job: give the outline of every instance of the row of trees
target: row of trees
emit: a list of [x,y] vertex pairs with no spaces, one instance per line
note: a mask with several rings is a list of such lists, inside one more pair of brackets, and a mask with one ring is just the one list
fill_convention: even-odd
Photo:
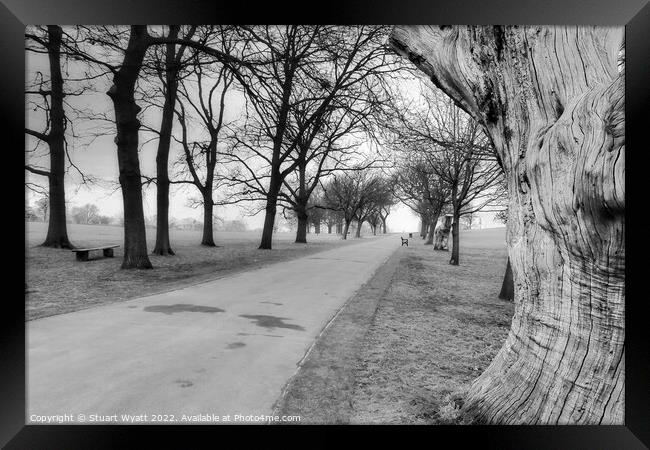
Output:
[[392,181],[394,195],[421,218],[421,236],[426,239],[425,244],[433,244],[436,225],[441,216],[449,213],[452,217],[452,235],[453,243],[450,264],[459,265],[460,231],[461,217],[471,217],[479,211],[486,211],[492,208],[501,209],[505,200],[503,171],[490,143],[478,122],[455,106],[450,99],[427,84],[419,86],[417,100],[411,100],[395,95],[391,98],[395,104],[383,122],[385,136],[393,149],[396,171]]
[[[373,119],[385,105],[387,80],[404,68],[385,44],[389,28],[378,26],[259,26],[69,27],[30,27],[26,34],[28,52],[47,54],[49,77],[39,70],[25,91],[34,110],[41,113],[41,129],[25,128],[33,143],[28,153],[46,145],[50,168],[25,165],[30,173],[47,177],[49,182],[50,222],[45,246],[72,248],[66,231],[64,179],[67,168],[75,166],[69,153],[69,140],[76,138],[74,126],[85,120],[103,121],[111,126],[104,131],[114,134],[119,168],[119,183],[123,199],[125,236],[123,268],[150,268],[145,236],[145,220],[142,204],[142,183],[156,183],[157,197],[156,255],[174,254],[169,239],[169,189],[172,184],[191,185],[200,194],[194,203],[204,209],[202,245],[213,246],[213,206],[248,202],[266,213],[259,249],[270,249],[277,208],[290,209],[298,218],[297,242],[305,242],[308,211],[315,211],[311,197],[322,181],[338,172],[371,168],[378,158],[364,158],[364,164],[359,165],[359,148],[372,139],[376,126]],[[112,105],[110,112],[82,111],[69,99],[99,90],[104,83]],[[156,176],[142,177],[138,152],[143,142],[157,139]],[[171,149],[182,149],[171,163],[176,170],[169,175]],[[360,220],[375,223],[374,216],[364,210]],[[214,198],[215,191],[222,191],[220,198]]]
[[[388,28],[379,26],[171,26],[159,27],[31,27],[27,33],[28,51],[48,54],[50,79],[38,71],[27,91],[31,105],[44,116],[44,130],[25,129],[36,142],[30,153],[46,143],[50,169],[26,165],[27,171],[49,178],[50,225],[45,245],[68,248],[63,182],[66,162],[84,177],[69,155],[68,141],[76,138],[74,125],[85,122],[108,124],[102,132],[114,134],[119,166],[119,183],[124,203],[125,251],[123,268],[149,268],[141,185],[156,184],[156,241],[153,254],[174,255],[169,236],[169,194],[172,183],[195,189],[190,204],[203,209],[202,245],[214,246],[214,206],[245,203],[251,215],[263,211],[265,218],[259,249],[270,249],[278,209],[297,218],[296,243],[306,243],[308,223],[334,225],[345,239],[351,222],[357,221],[357,237],[363,224],[386,231],[386,220],[392,206],[399,200],[421,217],[427,245],[432,243],[437,219],[445,213],[453,215],[451,264],[459,264],[459,219],[494,204],[503,195],[500,163],[479,124],[431,89],[416,89],[422,95],[415,101],[396,86],[413,79],[385,45]],[[97,90],[105,81],[112,111],[82,111],[69,100]],[[138,152],[143,142],[156,141],[156,176],[142,176]],[[388,176],[373,168],[388,163],[394,168]],[[379,141],[392,153],[392,162],[377,149]],[[93,126],[93,137],[101,132]]]

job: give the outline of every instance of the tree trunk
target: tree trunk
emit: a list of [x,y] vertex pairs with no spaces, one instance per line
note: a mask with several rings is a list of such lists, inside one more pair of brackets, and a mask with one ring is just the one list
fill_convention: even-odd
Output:
[[321,226],[320,222],[314,222],[314,233],[318,235],[319,233],[320,235],[320,226]]
[[203,205],[204,213],[202,238],[201,245],[211,247],[217,247],[214,241],[213,224],[213,214],[214,206],[213,201],[210,190],[204,194]]
[[272,179],[267,198],[266,210],[261,242],[258,249],[272,249],[272,239],[277,208],[277,200],[279,188]]
[[623,27],[510,27],[420,26],[395,28],[391,39],[395,50],[407,56],[466,111],[482,123],[496,149],[508,180],[509,210],[507,237],[515,288],[515,312],[509,337],[491,364],[471,386],[463,410],[478,422],[513,424],[624,424],[624,317],[625,250],[624,245],[624,72],[618,68],[618,57],[624,41]]
[[48,178],[49,188],[49,209],[50,213],[47,234],[42,246],[48,247],[69,249],[74,248],[68,239],[67,230],[64,180],[65,174],[65,115],[63,107],[63,79],[61,74],[60,57],[60,50],[62,38],[62,30],[60,26],[48,26],[48,52],[51,83],[50,108],[50,131],[48,135],[48,140],[50,160],[50,169]]
[[420,236],[423,240],[426,236],[426,235],[428,227],[428,223],[426,217],[423,215],[421,215],[421,221]]
[[308,221],[309,217],[306,211],[306,205],[298,205],[295,211],[298,219],[298,223],[296,236],[295,243],[307,243],[307,239],[306,236],[308,228]]
[[342,239],[346,240],[348,234],[349,228],[351,221],[348,221],[346,220],[343,227],[342,234]]
[[385,234],[387,233],[386,219],[384,218],[382,218],[382,233]]
[[512,301],[514,298],[514,283],[512,271],[510,261],[510,259],[508,258],[506,270],[503,281],[501,289],[499,296],[500,299]]
[[425,243],[425,245],[433,245],[434,241],[435,228],[438,220],[438,217],[433,217],[430,221]]
[[451,216],[446,216],[443,222],[436,232],[434,232],[434,250],[441,250],[448,251],[448,238],[451,228]]
[[356,229],[355,236],[356,238],[360,238],[361,236],[361,228],[363,223],[362,219],[361,221],[358,221]]
[[132,26],[128,45],[125,51],[123,63],[118,72],[114,75],[113,84],[107,93],[112,100],[114,105],[117,134],[115,140],[117,146],[119,173],[119,179],[122,191],[124,210],[124,255],[122,269],[138,268],[145,269],[152,268],[147,251],[146,234],[142,200],[141,177],[138,155],[138,145],[140,122],[137,117],[141,108],[135,103],[134,96],[135,87],[148,45],[148,37],[145,26]]
[[327,223],[328,234],[331,234],[332,232],[333,225],[331,223]]
[[451,256],[449,264],[454,265],[459,265],[459,242],[460,238],[459,234],[460,230],[460,217],[459,213],[456,209],[453,214],[452,231],[452,247]]
[[[175,103],[176,103],[178,69],[175,65],[175,44],[167,44],[165,53],[166,85],[156,160],[157,178],[157,208],[156,241],[153,254],[160,255],[174,255],[169,238],[169,184],[168,163]],[[169,38],[174,39],[178,37],[179,25],[170,25]]]

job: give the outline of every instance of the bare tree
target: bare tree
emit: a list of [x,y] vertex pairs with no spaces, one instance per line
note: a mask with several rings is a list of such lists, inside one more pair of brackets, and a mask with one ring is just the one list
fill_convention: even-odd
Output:
[[[199,190],[201,198],[198,203],[202,205],[204,213],[203,230],[201,245],[214,247],[213,221],[215,201],[212,194],[217,186],[216,167],[220,147],[225,139],[224,132],[227,124],[224,120],[226,109],[226,97],[234,80],[232,73],[221,63],[215,67],[202,64],[197,58],[192,70],[192,78],[181,81],[180,97],[178,102],[177,115],[182,131],[180,140],[183,150],[184,167],[190,176],[189,180],[175,180],[170,183],[188,183],[193,185]],[[193,118],[197,118],[201,128],[196,139],[191,139]],[[229,42],[226,38],[222,42],[224,52],[228,50]]]
[[465,404],[465,412],[480,421],[498,423],[549,424],[623,424],[624,412],[624,317],[625,279],[624,198],[624,72],[619,60],[624,39],[623,27],[540,27],[426,26],[394,28],[391,45],[400,53],[408,57],[466,111],[484,127],[497,152],[507,177],[509,197],[508,243],[515,288],[515,312],[509,337],[493,362],[472,385]]
[[358,221],[356,237],[360,237],[360,229],[367,216],[372,212],[378,198],[383,192],[383,185],[382,178],[365,169],[356,171],[342,172],[334,176],[323,186],[325,203],[329,209],[340,212],[343,218],[342,236],[346,240],[350,224],[354,219]]
[[[306,230],[307,218],[302,211],[317,180],[323,174],[318,168],[321,161],[323,170],[332,170],[326,165],[331,151],[343,148],[321,134],[326,123],[335,123],[338,117],[336,111],[343,102],[379,82],[378,78],[394,69],[390,62],[394,61],[383,44],[388,28],[373,26],[339,27],[335,26],[292,26],[278,27],[267,26],[263,27],[238,27],[242,40],[237,49],[251,64],[236,73],[246,96],[248,115],[232,158],[239,167],[231,177],[232,186],[240,186],[235,195],[242,201],[264,201],[265,221],[260,248],[269,250],[278,201],[291,204],[301,217],[301,231]],[[311,170],[312,184],[303,188],[285,182],[300,166],[304,177]]]
[[146,269],[152,268],[147,252],[145,223],[142,202],[142,178],[138,157],[141,107],[136,103],[135,95],[136,89],[147,52],[152,46],[174,44],[190,47],[221,61],[227,61],[234,65],[242,63],[231,56],[211,47],[207,41],[194,41],[190,39],[150,34],[147,26],[115,27],[78,27],[80,38],[66,48],[67,52],[90,64],[101,67],[112,77],[112,84],[107,93],[113,104],[119,172],[119,179],[124,205],[124,255],[122,268],[127,269],[131,268]]
[[[459,265],[460,217],[483,209],[501,197],[498,188],[503,176],[499,161],[490,142],[478,122],[452,103],[451,99],[445,98],[439,93],[424,86],[421,102],[415,107],[407,108],[404,103],[398,103],[394,110],[397,126],[393,126],[392,130],[400,144],[421,158],[425,167],[438,177],[441,183],[445,183],[453,216],[452,229],[453,243],[450,264]],[[427,242],[433,244],[434,222],[431,227]]]
[[31,173],[47,177],[49,187],[48,192],[50,215],[47,236],[42,245],[48,247],[72,249],[74,245],[70,243],[67,232],[65,193],[64,179],[65,175],[65,166],[67,155],[67,145],[65,136],[66,124],[66,118],[64,108],[64,82],[61,70],[61,59],[63,32],[61,27],[56,25],[49,25],[46,30],[36,27],[29,27],[26,33],[27,43],[27,51],[34,52],[47,52],[48,58],[50,75],[49,82],[44,79],[42,73],[38,72],[35,86],[26,89],[26,95],[40,97],[43,101],[33,107],[43,111],[45,116],[45,131],[39,131],[25,127],[25,133],[47,144],[49,156],[49,169],[39,168],[25,163],[25,169]]
[[[178,86],[180,73],[184,66],[183,57],[186,49],[186,45],[177,46],[174,42],[169,42],[163,46],[163,56],[156,55],[155,63],[156,67],[156,72],[161,82],[161,88],[164,99],[162,107],[162,115],[160,125],[157,131],[158,137],[158,146],[156,156],[156,187],[157,191],[156,238],[153,254],[160,255],[174,255],[169,238],[169,196],[170,182],[168,169],[170,148]],[[167,37],[172,40],[177,38],[182,28],[178,25],[169,25]],[[196,30],[196,26],[191,26],[185,33],[184,39],[191,39]]]
[[397,171],[393,179],[393,192],[396,197],[421,217],[421,237],[426,238],[425,245],[433,244],[434,231],[439,218],[449,201],[450,191],[447,185],[437,173],[438,168],[434,168],[429,165],[432,161],[435,165],[439,162],[416,156],[418,152],[414,152],[407,158],[400,156],[397,165]]

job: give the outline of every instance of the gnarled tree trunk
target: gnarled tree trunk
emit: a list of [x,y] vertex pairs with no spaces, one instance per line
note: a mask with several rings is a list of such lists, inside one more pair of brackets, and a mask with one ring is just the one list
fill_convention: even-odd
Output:
[[418,26],[394,28],[391,45],[399,52],[407,56],[461,107],[483,124],[497,151],[508,179],[509,209],[507,238],[515,286],[515,312],[507,341],[485,372],[473,383],[465,403],[465,412],[480,422],[536,424],[623,424],[624,412],[624,80],[617,63],[623,40],[623,28],[609,27],[515,27]]

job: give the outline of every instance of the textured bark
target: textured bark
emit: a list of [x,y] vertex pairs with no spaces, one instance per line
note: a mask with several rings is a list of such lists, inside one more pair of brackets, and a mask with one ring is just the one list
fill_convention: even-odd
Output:
[[50,128],[47,138],[47,143],[49,147],[50,167],[48,176],[49,192],[49,210],[50,214],[46,238],[42,245],[47,247],[71,249],[73,247],[69,240],[67,233],[65,195],[64,180],[65,174],[65,115],[63,105],[63,79],[61,74],[60,53],[62,38],[62,30],[60,26],[48,26],[48,53],[51,83],[50,108],[49,112]]
[[135,85],[139,74],[148,45],[148,36],[146,32],[146,26],[132,26],[129,41],[121,68],[115,73],[112,86],[107,94],[113,101],[117,131],[115,141],[117,145],[119,176],[123,199],[124,213],[124,255],[122,269],[136,268],[141,269],[148,269],[152,268],[147,252],[146,233],[142,202],[141,175],[138,156],[138,145],[140,122],[137,117],[141,108],[135,103],[134,96]]
[[387,229],[386,220],[385,218],[382,218],[382,233],[385,234],[387,233]]
[[362,228],[363,221],[358,221],[355,233],[355,237],[360,238],[361,236],[361,226]]
[[434,241],[434,250],[448,250],[448,239],[451,229],[451,216],[446,216],[444,222],[440,226],[435,232]]
[[503,281],[501,290],[499,296],[500,299],[512,301],[514,298],[514,283],[512,271],[510,261],[510,259],[508,258],[506,270]]
[[624,80],[617,63],[623,40],[623,29],[610,27],[420,27],[395,27],[391,44],[420,68],[461,107],[482,123],[494,144],[508,180],[509,204],[507,239],[515,286],[515,312],[507,341],[485,372],[471,385],[464,411],[479,422],[537,424],[623,424],[624,416]]

